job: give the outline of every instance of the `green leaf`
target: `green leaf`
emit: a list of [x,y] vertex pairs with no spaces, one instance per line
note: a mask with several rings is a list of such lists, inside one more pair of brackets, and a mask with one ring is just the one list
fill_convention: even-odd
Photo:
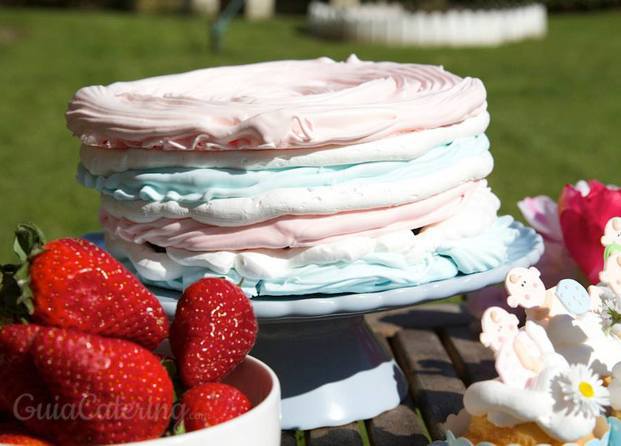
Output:
[[166,370],[173,384],[173,388],[174,392],[173,399],[174,402],[178,402],[183,394],[184,392],[184,388],[181,382],[180,378],[178,374],[178,370],[175,362],[172,358],[168,357],[162,359],[161,362],[162,365]]
[[181,435],[186,433],[186,429],[185,428],[183,419],[182,419],[177,423],[176,423],[173,429],[172,434],[175,435]]
[[612,322],[611,326],[621,322],[621,313],[620,313],[613,308],[609,307],[608,306],[607,310]]
[[13,249],[15,253],[18,257],[21,263],[22,262],[26,262],[28,258],[28,255],[21,242],[17,236],[14,241]]
[[14,277],[21,292],[19,296],[15,302],[19,305],[23,305],[26,309],[28,314],[31,315],[34,313],[34,298],[32,290],[30,287],[29,263],[27,262],[22,264],[15,274]]
[[[20,266],[16,265],[2,265],[0,269],[0,318],[5,324],[8,321],[15,322],[26,318],[32,313],[29,309],[35,310],[32,305],[32,299],[22,298],[23,291],[19,284],[18,273]],[[29,287],[24,287],[29,290]]]
[[162,366],[166,369],[171,379],[175,379],[177,376],[177,368],[175,363],[173,359],[169,357],[164,357],[161,361]]
[[45,238],[41,230],[37,226],[30,224],[19,224],[15,232],[15,239],[13,247],[14,251],[22,263],[23,262],[27,262],[28,259],[42,252],[43,245],[45,244]]
[[[180,404],[180,400],[185,390],[180,379],[176,363],[172,357],[166,357],[160,360],[162,365],[167,371],[170,378],[173,384],[173,400],[174,404],[173,409],[173,414],[166,432],[166,436],[171,436],[185,433],[185,428],[183,422],[183,408]],[[173,418],[178,417],[178,419]]]
[[20,260],[20,264],[12,264],[0,265],[0,322],[27,320],[34,312],[34,298],[30,283],[29,267],[31,258],[42,252],[45,243],[45,239],[40,229],[33,224],[19,224],[16,229],[13,248]]

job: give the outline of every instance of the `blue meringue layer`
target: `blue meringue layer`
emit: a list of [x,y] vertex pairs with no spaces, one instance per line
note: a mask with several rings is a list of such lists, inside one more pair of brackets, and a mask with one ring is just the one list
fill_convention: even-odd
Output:
[[345,184],[353,186],[371,184],[397,182],[425,175],[451,165],[457,165],[462,160],[488,151],[490,145],[487,137],[482,134],[477,136],[462,138],[445,145],[436,147],[415,160],[407,161],[376,162],[339,166],[313,167],[302,167],[283,169],[251,171],[214,168],[164,168],[149,170],[131,170],[106,176],[93,175],[81,164],[78,169],[77,179],[83,185],[122,201],[139,200],[150,202],[175,201],[185,205],[197,205],[213,199],[226,198],[251,197],[276,189],[297,188],[312,188]]

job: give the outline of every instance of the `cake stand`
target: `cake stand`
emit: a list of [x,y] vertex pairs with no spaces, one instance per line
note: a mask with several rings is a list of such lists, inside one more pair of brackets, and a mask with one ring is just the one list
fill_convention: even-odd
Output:
[[[358,420],[372,418],[397,406],[408,391],[406,381],[400,368],[379,343],[365,322],[363,316],[368,313],[408,306],[470,292],[503,281],[509,270],[515,267],[536,264],[543,252],[543,240],[534,231],[514,221],[513,226],[520,234],[508,248],[508,259],[503,265],[491,270],[418,286],[365,294],[327,295],[313,295],[284,297],[256,298],[251,301],[260,323],[258,339],[252,355],[262,360],[275,370],[281,382],[282,392],[282,429],[308,430],[320,427],[342,425]],[[179,292],[151,287],[169,316],[174,316]],[[101,244],[101,235],[89,236]]]

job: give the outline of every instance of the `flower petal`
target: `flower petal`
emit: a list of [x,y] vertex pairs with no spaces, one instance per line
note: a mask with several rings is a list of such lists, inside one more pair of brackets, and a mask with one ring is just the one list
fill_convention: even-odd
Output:
[[564,186],[559,202],[560,224],[567,249],[580,268],[592,283],[599,283],[599,273],[603,268],[603,258],[604,248],[601,244],[601,240],[607,220],[615,216],[621,216],[621,190],[614,187],[608,187],[597,181],[591,179],[588,183],[588,193],[583,195],[583,191],[571,185]]
[[547,196],[540,195],[535,197],[526,197],[517,204],[527,222],[531,226],[547,240],[562,242],[563,238],[559,220],[557,203],[551,198]]

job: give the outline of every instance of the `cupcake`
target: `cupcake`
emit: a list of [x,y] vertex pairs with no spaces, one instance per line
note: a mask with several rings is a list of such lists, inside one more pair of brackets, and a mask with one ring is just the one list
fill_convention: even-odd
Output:
[[[611,399],[611,393],[604,383],[603,377],[586,364],[572,363],[556,351],[543,326],[533,321],[528,321],[519,328],[517,318],[500,307],[491,307],[483,314],[481,342],[493,350],[499,378],[473,383],[464,394],[464,409],[459,415],[450,417],[447,421],[447,427],[452,433],[447,438],[448,444],[478,444],[482,443],[532,445],[543,444],[562,445],[567,443],[585,445],[608,445],[610,426],[605,416]],[[616,385],[614,379],[611,386]]]
[[615,248],[621,238],[619,218],[612,218],[601,241],[606,248],[604,268],[600,275],[602,283],[587,290],[575,280],[563,279],[554,287],[546,289],[536,268],[516,268],[509,271],[505,283],[508,294],[507,303],[509,307],[524,307],[527,320],[521,328],[517,317],[500,307],[490,307],[482,315],[480,341],[493,351],[498,378],[472,384],[464,393],[464,409],[458,415],[449,417],[446,426],[449,431],[445,444],[465,446],[484,443],[530,445],[547,444],[554,445],[573,444],[594,446],[621,445],[621,328],[621,252]]

